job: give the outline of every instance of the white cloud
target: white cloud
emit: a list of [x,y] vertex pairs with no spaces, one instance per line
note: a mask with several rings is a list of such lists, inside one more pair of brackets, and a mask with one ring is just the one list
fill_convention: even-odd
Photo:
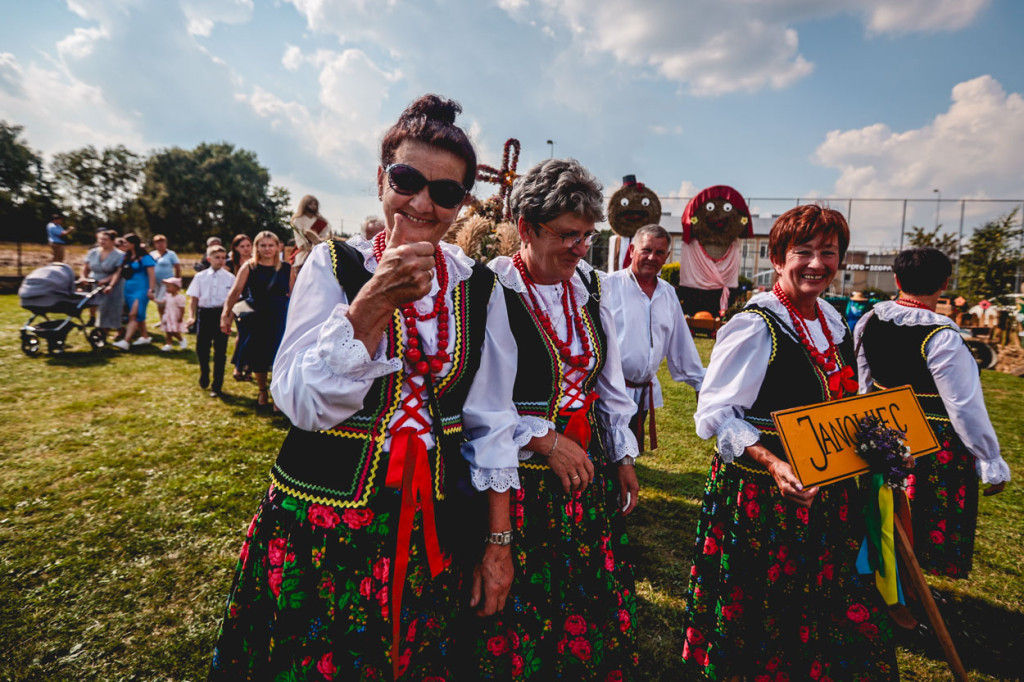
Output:
[[[912,203],[908,226],[915,223],[931,226],[934,220],[953,226],[959,219],[958,211],[946,204],[940,206],[940,215],[933,218],[938,188],[945,200],[964,198],[1014,199],[1024,196],[1024,159],[1019,152],[1024,146],[1024,100],[1020,93],[1006,93],[1001,84],[988,74],[957,84],[952,90],[952,103],[947,111],[939,114],[928,124],[917,129],[897,131],[882,123],[845,131],[832,130],[813,155],[816,162],[841,172],[833,190],[836,197],[906,197],[919,199]],[[866,202],[854,202],[853,223],[866,228],[878,244],[893,236],[892,227],[901,225],[901,203],[871,205]],[[1011,209],[1012,204],[968,204],[965,208],[967,222]]]
[[78,80],[64,70],[43,68],[34,64],[22,65],[13,55],[0,53],[0,118],[26,124],[25,135],[31,146],[47,154],[74,149],[90,144],[102,147],[120,144],[136,149],[143,149],[142,140],[137,128],[137,120],[133,114],[120,111],[106,100],[101,89]]
[[[611,54],[623,65],[650,72],[685,85],[688,91],[697,96],[716,96],[734,92],[754,92],[765,88],[783,89],[811,73],[815,66],[799,53],[799,35],[793,24],[852,12],[864,18],[866,30],[871,34],[961,29],[970,23],[990,0],[836,0],[826,3],[815,0],[695,0],[681,4],[675,0],[635,0],[627,5],[615,0],[539,0],[529,14],[542,13],[548,33],[563,26],[570,42],[580,44],[588,50]],[[497,5],[516,20],[525,21],[524,0],[497,0]]]
[[1024,146],[1024,100],[1020,93],[1007,93],[993,77],[986,75],[957,84],[952,90],[952,103],[947,111],[936,116],[932,122],[918,129],[894,131],[882,123],[848,131],[832,130],[815,152],[815,160],[825,166],[839,169],[841,173],[836,183],[836,194],[843,196],[901,196],[910,193],[927,193],[937,186],[949,195],[998,195],[1016,197],[1022,194],[1021,179],[1024,175],[1024,159],[1019,152]]
[[238,24],[247,22],[251,19],[254,7],[252,0],[186,0],[180,4],[187,20],[188,32],[192,35],[204,37],[209,37],[215,24],[220,23]]
[[916,31],[949,31],[961,29],[969,25],[982,10],[990,4],[990,0],[916,0],[886,1],[870,0],[867,4],[868,27],[872,32],[883,33],[896,33]]
[[282,57],[282,64],[288,71],[296,71],[301,65],[304,59],[301,50],[298,46],[288,45]]
[[98,40],[109,38],[109,31],[104,27],[80,28],[75,29],[74,33],[58,42],[58,52],[62,58],[80,59],[89,56],[92,52]]

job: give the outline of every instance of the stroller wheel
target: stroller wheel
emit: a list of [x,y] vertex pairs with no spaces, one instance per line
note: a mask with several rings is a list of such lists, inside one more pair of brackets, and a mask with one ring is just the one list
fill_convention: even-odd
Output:
[[94,350],[98,350],[104,348],[106,345],[106,341],[103,329],[93,328],[87,333],[87,339],[89,343]]
[[27,333],[23,332],[21,340],[21,349],[28,357],[35,357],[41,352],[41,346],[39,337],[32,333]]

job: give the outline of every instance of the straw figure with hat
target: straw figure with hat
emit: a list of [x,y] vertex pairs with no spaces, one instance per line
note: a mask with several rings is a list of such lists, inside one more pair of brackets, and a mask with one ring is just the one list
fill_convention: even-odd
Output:
[[632,174],[623,176],[623,185],[611,196],[608,206],[608,221],[614,235],[609,242],[609,250],[608,273],[629,267],[632,260],[631,242],[638,229],[646,225],[660,223],[661,215],[661,203],[655,192],[636,180],[636,176]]

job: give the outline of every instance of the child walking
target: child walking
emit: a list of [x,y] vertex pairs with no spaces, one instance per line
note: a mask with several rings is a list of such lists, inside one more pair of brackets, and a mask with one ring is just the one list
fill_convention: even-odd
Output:
[[181,279],[177,277],[172,277],[161,280],[165,288],[165,296],[163,300],[163,314],[161,320],[161,326],[165,336],[165,345],[160,349],[165,352],[174,350],[173,342],[177,340],[179,349],[187,349],[187,342],[183,335],[186,328],[183,322],[183,318],[186,301],[185,295],[181,293]]
[[[190,311],[189,322],[197,321],[196,351],[200,367],[199,385],[203,390],[210,388],[210,397],[220,397],[226,361],[226,351],[228,335],[223,333],[220,328],[221,309],[234,283],[235,277],[224,268],[226,257],[226,251],[222,245],[214,245],[207,249],[207,257],[210,267],[197,273],[187,291],[190,301]],[[214,360],[212,383],[209,367],[211,344],[213,348]]]

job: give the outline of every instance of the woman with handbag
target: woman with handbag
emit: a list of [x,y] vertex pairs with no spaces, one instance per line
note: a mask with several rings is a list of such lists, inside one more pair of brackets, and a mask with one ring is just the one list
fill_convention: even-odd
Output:
[[279,258],[282,247],[280,239],[273,232],[263,231],[256,236],[254,253],[247,263],[238,269],[234,285],[224,305],[221,320],[222,331],[229,334],[233,317],[237,321],[238,333],[235,356],[237,365],[251,368],[258,387],[257,405],[260,410],[269,406],[268,377],[284,332],[291,278],[290,274],[291,266]]

